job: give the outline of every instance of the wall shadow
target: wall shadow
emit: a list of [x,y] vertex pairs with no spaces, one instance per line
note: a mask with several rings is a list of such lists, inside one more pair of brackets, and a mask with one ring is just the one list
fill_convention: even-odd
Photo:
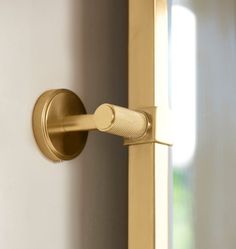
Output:
[[[121,139],[116,137],[96,132],[90,132],[86,147],[81,156],[76,161],[76,167],[71,172],[69,177],[70,183],[70,202],[71,207],[70,236],[71,240],[69,249],[117,249],[123,249],[127,248],[127,241],[128,231],[127,227],[128,213],[128,177],[127,148],[123,147]],[[89,114],[91,113],[101,104],[106,102],[120,105],[127,106],[127,92],[128,86],[127,81],[128,61],[127,51],[128,41],[127,37],[128,23],[128,3],[124,0],[73,0],[72,30],[73,40],[72,48],[74,61],[73,62],[74,67],[73,88],[81,97]]]

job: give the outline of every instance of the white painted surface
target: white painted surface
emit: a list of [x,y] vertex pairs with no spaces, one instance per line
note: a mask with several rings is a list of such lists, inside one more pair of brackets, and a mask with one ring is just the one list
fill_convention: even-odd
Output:
[[81,156],[73,161],[59,164],[54,164],[46,160],[39,151],[35,143],[31,130],[31,115],[34,103],[37,98],[43,91],[53,88],[68,88],[78,93],[84,102],[88,112],[93,112],[98,105],[104,102],[109,102],[122,105],[126,105],[127,73],[126,49],[127,45],[126,37],[127,27],[127,3],[123,0],[101,0],[97,1],[77,0],[42,1],[32,0],[14,1],[0,0],[0,115],[1,119],[0,128],[1,132],[0,139],[0,248],[9,249],[116,249],[127,248],[127,175],[126,150],[122,145],[122,141],[112,136],[95,133],[90,134],[86,147]]

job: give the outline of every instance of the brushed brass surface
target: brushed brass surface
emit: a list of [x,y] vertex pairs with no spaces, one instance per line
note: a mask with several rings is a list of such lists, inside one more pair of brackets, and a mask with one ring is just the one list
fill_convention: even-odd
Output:
[[87,136],[87,131],[96,130],[124,137],[130,144],[141,143],[149,143],[156,139],[156,128],[152,129],[152,121],[155,124],[154,120],[157,116],[150,113],[149,109],[137,111],[114,105],[108,104],[103,104],[98,107],[94,114],[87,114],[81,101],[77,95],[70,91],[65,89],[49,90],[42,94],[37,101],[33,113],[33,127],[35,138],[40,149],[46,157],[54,161],[69,160],[77,156],[83,149],[85,145]]
[[66,116],[62,119],[58,120],[57,122],[53,122],[48,124],[48,131],[51,133],[58,133],[80,131],[86,131],[95,130],[97,129],[96,126],[94,119],[94,115],[90,114],[85,114],[87,115],[81,114],[80,115]]
[[105,104],[98,107],[95,112],[94,118],[96,125],[97,128],[101,131],[107,131],[111,128],[115,121],[115,114],[114,110],[110,105],[106,104]]
[[140,108],[140,111],[143,111],[148,117],[150,124],[150,126],[144,136],[137,138],[125,138],[124,141],[124,145],[146,144],[147,143],[158,143],[168,145],[170,146],[173,145],[173,139],[172,114],[171,110],[167,108],[150,107],[148,108]]
[[[37,101],[34,108],[33,115],[33,129],[35,138],[38,145],[43,154],[49,159],[53,161],[69,160],[72,159],[81,153],[86,143],[88,131],[62,132],[51,132],[48,128],[54,124],[58,124],[64,117],[69,116],[77,115],[87,113],[80,99],[72,92],[68,90],[64,89],[58,89],[56,90],[51,90],[47,91],[40,96]],[[63,129],[61,126],[57,129]]]
[[[129,146],[129,177],[128,234],[128,249],[169,249],[169,179],[168,156],[168,145],[157,143],[154,140],[150,143],[142,143]],[[163,116],[158,109],[163,110],[169,110],[168,103],[168,80],[167,76],[168,48],[168,39],[167,35],[168,31],[167,16],[167,0],[129,0],[129,92],[129,108],[140,110],[145,107],[151,107],[150,112],[154,112],[153,107],[157,105],[157,112],[151,115]],[[159,137],[160,141],[168,139],[168,134],[163,136],[159,133]],[[158,117],[154,128],[158,129]],[[165,126],[162,129],[165,134]]]
[[145,112],[141,112],[137,110],[136,111],[132,110],[122,107],[114,105],[108,104],[103,104],[96,109],[94,116],[95,121],[98,130],[106,132],[112,134],[121,136],[125,138],[136,139],[134,138],[140,139],[146,136],[149,130],[151,125],[148,118],[147,114]]
[[150,127],[150,123],[147,114],[144,112],[135,111],[127,109],[122,107],[109,104],[101,104],[96,110],[94,114],[79,115],[67,116],[59,120],[50,122],[47,128],[50,133],[59,133],[88,130],[86,131],[96,130],[124,137],[134,138],[140,138],[145,136],[148,132]]

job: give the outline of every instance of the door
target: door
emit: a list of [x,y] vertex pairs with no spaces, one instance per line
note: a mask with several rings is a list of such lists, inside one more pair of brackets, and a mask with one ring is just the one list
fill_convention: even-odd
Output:
[[84,102],[88,112],[92,112],[101,103],[107,102],[127,106],[127,3],[123,0],[106,0],[92,1],[78,0],[40,1],[34,0],[12,1],[0,0],[0,114],[1,118],[0,155],[0,248],[9,249],[52,249],[127,248],[127,148],[123,147],[121,139],[110,136],[94,133],[89,136],[85,150],[80,156],[72,161],[55,164],[46,159],[40,152],[34,140],[31,124],[31,120],[34,103],[40,94],[47,89],[66,88],[76,92]]

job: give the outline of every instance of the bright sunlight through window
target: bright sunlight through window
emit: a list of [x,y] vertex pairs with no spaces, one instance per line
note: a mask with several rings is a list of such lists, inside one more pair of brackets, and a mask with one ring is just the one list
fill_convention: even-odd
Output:
[[193,155],[195,150],[196,116],[196,71],[196,22],[194,14],[185,7],[174,5],[172,8],[172,20],[171,43],[171,99],[174,118],[174,139],[173,158],[173,162],[176,167],[185,167]]
[[174,168],[173,172],[174,188],[174,197],[173,204],[174,208],[173,223],[173,249],[193,249],[192,205],[191,168],[191,160],[194,155],[196,139],[196,20],[192,11],[185,7],[178,5],[172,5],[172,11],[171,34],[171,70],[170,74],[171,82],[171,101],[174,118],[174,145],[172,151],[172,164]]

